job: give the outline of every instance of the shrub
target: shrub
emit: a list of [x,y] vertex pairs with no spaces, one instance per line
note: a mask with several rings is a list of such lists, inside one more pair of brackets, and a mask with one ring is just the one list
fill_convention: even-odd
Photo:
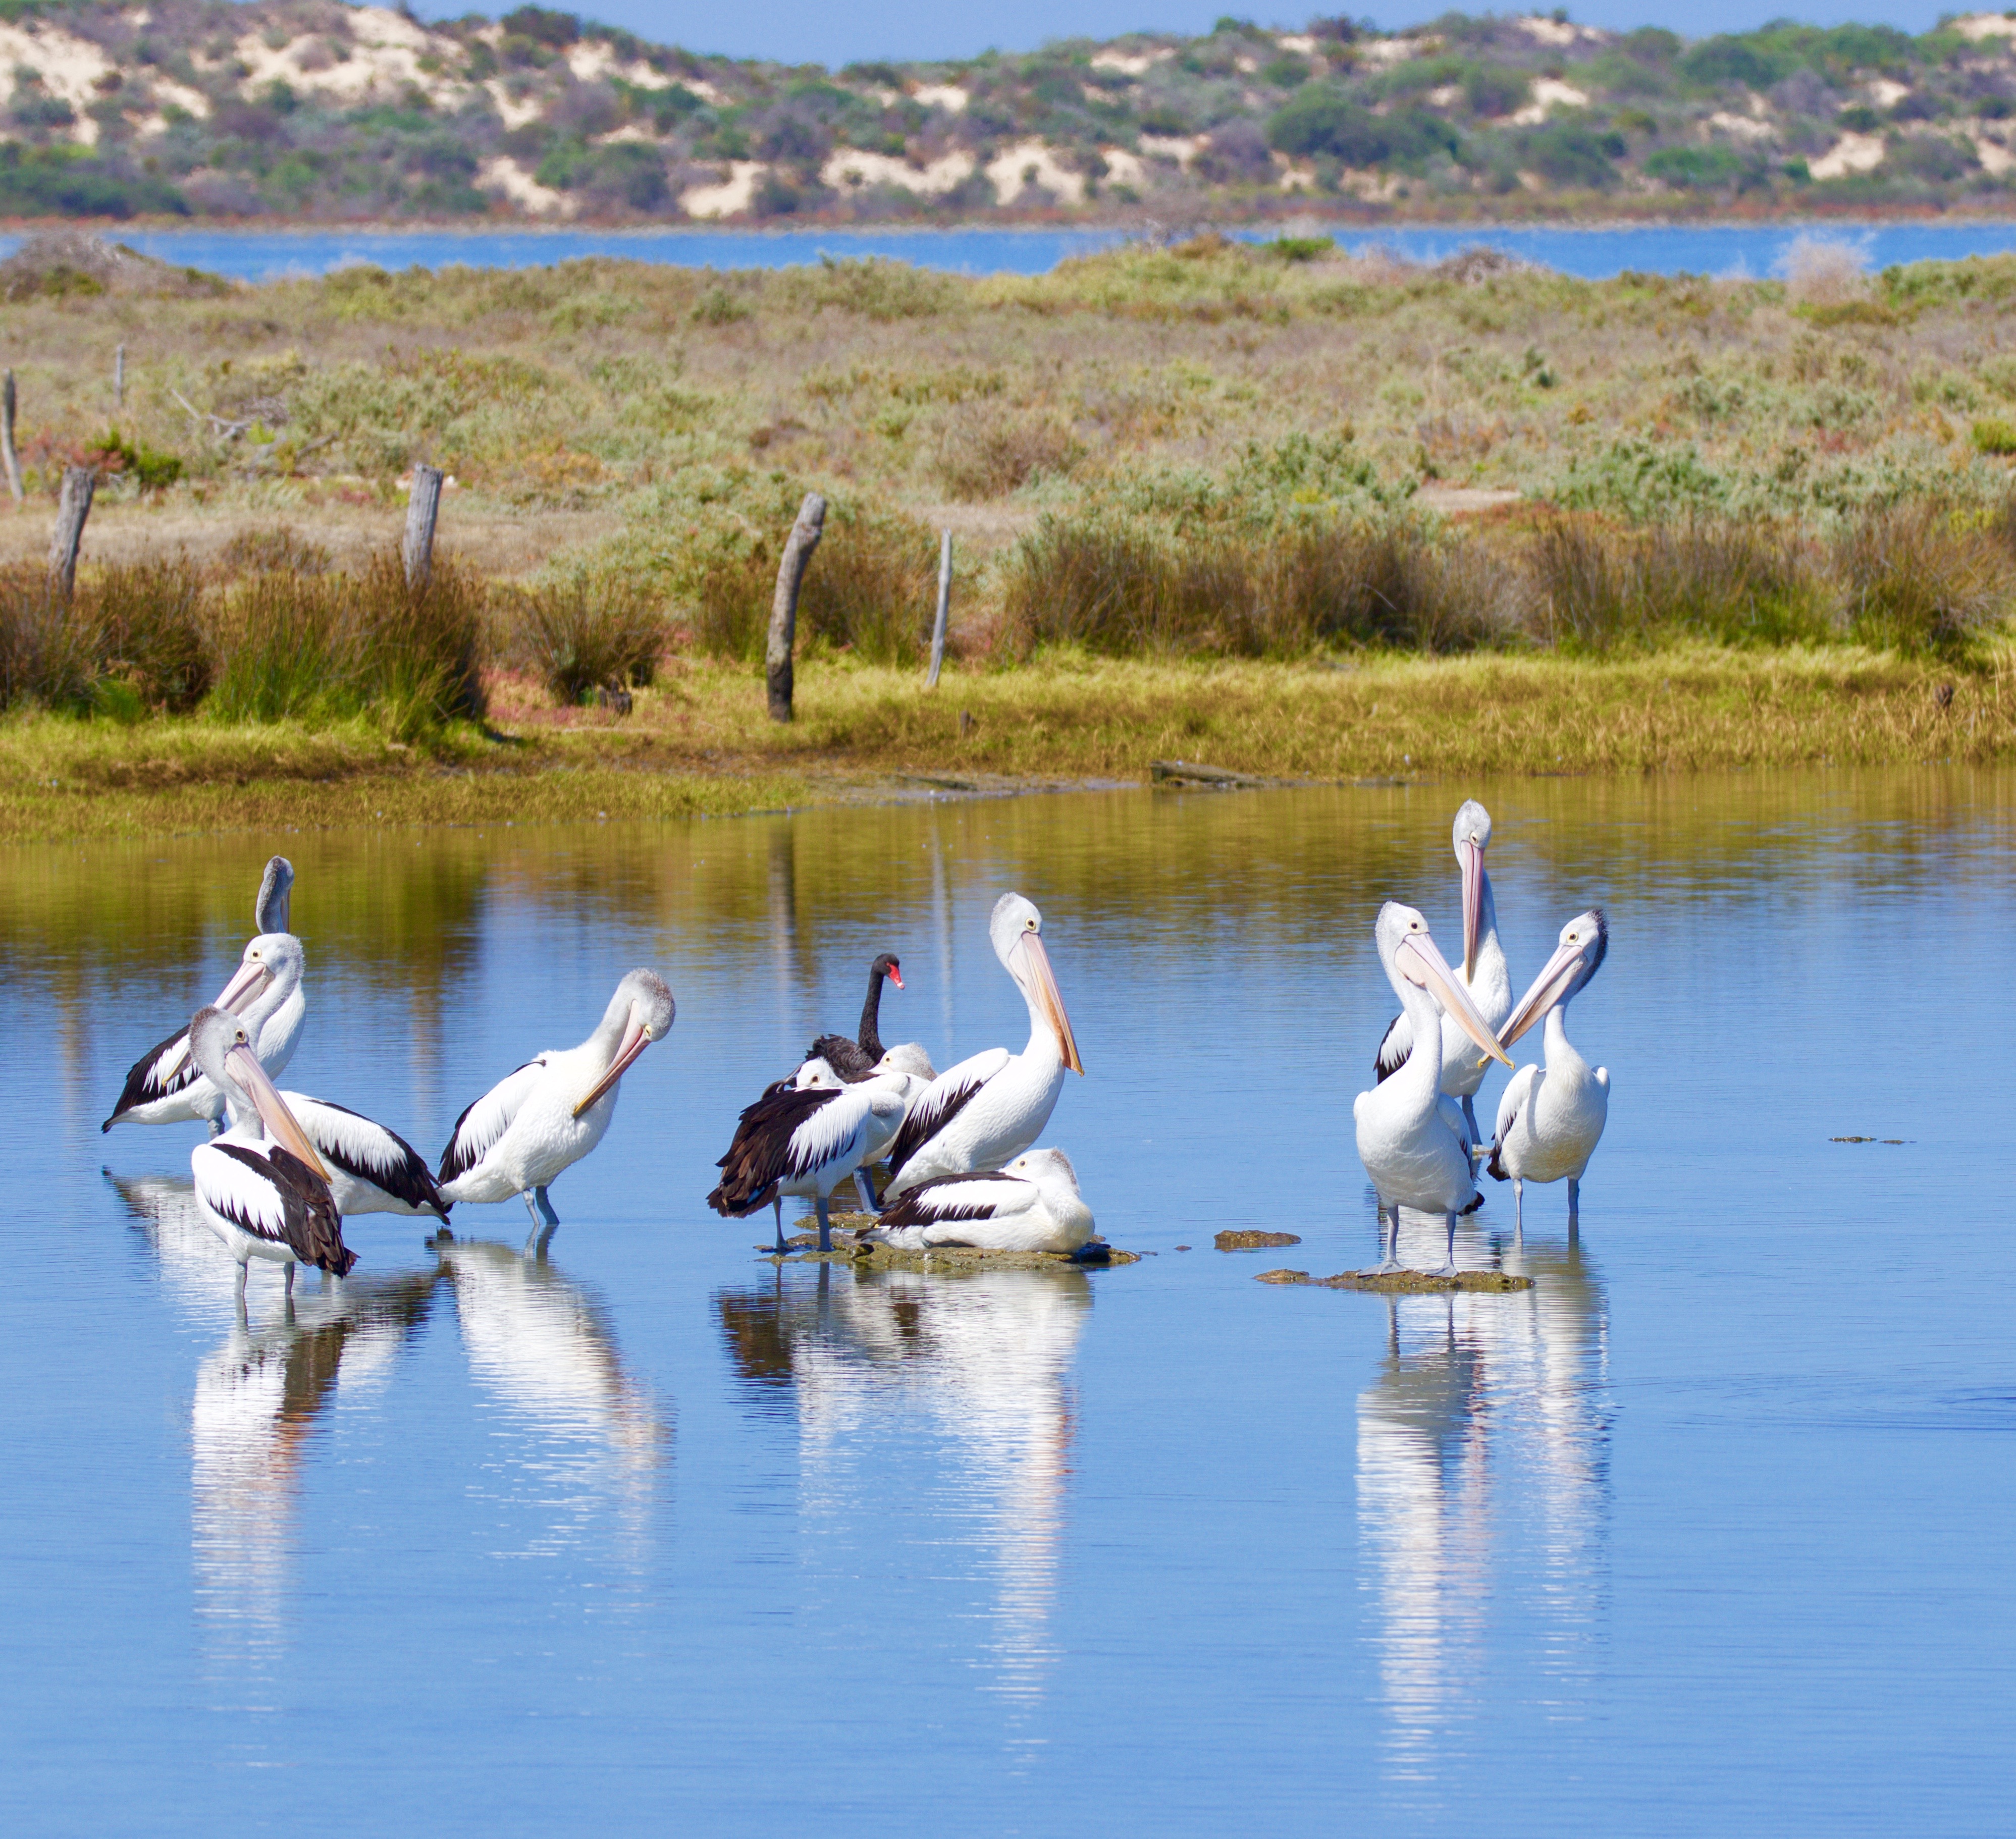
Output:
[[1965,650],[1982,631],[2006,617],[2016,599],[2016,561],[1989,530],[1940,505],[1921,502],[1872,509],[1835,542],[1834,563],[1841,599],[1841,620],[1850,636],[1864,643],[1903,652],[1954,655]]
[[91,620],[99,671],[124,686],[139,706],[183,712],[193,708],[211,687],[213,664],[204,630],[202,578],[185,555],[173,559],[105,567],[81,588],[77,599]]
[[2016,452],[2016,424],[2002,418],[1984,418],[1973,422],[1971,430],[1971,441],[1977,451],[1987,455],[2007,455]]
[[1003,495],[1042,473],[1067,473],[1083,456],[1084,448],[1060,419],[1037,413],[1013,414],[990,404],[974,403],[955,408],[941,426],[934,467],[946,490],[956,499],[975,502]]
[[937,542],[929,528],[910,519],[892,516],[869,516],[843,509],[830,515],[823,541],[806,574],[801,595],[800,628],[805,637],[847,650],[866,661],[895,664],[915,664],[922,654],[934,608]]
[[327,548],[303,538],[292,526],[281,523],[236,531],[219,552],[219,567],[228,574],[282,571],[317,575],[327,571],[333,559]]
[[538,588],[524,596],[519,612],[517,645],[557,703],[577,704],[592,689],[650,682],[664,646],[666,632],[662,617],[635,588],[603,582],[592,586],[585,575],[579,574],[566,581]]
[[88,706],[99,674],[96,635],[88,606],[75,599],[67,605],[51,592],[47,571],[31,563],[0,569],[0,707],[32,702],[45,707],[80,709]]

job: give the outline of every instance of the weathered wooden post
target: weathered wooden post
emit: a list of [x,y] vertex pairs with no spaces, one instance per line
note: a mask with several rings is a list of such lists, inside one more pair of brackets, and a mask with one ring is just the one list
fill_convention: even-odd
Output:
[[949,528],[942,533],[936,610],[926,689],[934,689],[938,683],[945,646],[953,575],[952,531]]
[[3,459],[9,490],[17,506],[23,501],[24,492],[16,450],[15,434],[16,404],[15,376],[10,367],[5,372],[4,387],[0,387],[0,459]]
[[125,346],[122,341],[116,347],[114,374],[115,394],[115,404],[117,408],[123,408],[125,376]]
[[413,471],[402,552],[405,578],[409,588],[416,589],[426,585],[431,575],[431,556],[444,476],[441,468],[416,462]]
[[72,466],[65,469],[61,489],[57,520],[49,556],[49,581],[52,591],[67,603],[71,597],[81,538],[95,492],[95,473],[92,469]]
[[798,599],[805,569],[821,538],[827,502],[816,492],[806,495],[785,545],[775,590],[766,654],[769,714],[774,722],[787,722],[793,719],[793,651]]

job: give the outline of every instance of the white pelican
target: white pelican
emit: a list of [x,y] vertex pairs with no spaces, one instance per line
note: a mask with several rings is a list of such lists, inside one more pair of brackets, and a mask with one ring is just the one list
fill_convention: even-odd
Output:
[[1358,1150],[1377,1192],[1380,1212],[1392,1214],[1392,1234],[1381,1270],[1397,1269],[1400,1207],[1404,1205],[1445,1217],[1449,1249],[1443,1274],[1453,1272],[1456,1218],[1478,1204],[1469,1147],[1452,1122],[1440,1091],[1442,1031],[1437,1023],[1437,1000],[1473,1042],[1493,1058],[1511,1063],[1431,937],[1420,912],[1390,901],[1382,907],[1374,931],[1380,958],[1412,1027],[1413,1051],[1399,1071],[1357,1096],[1354,1107]]
[[[277,1079],[291,1059],[305,1017],[304,956],[300,940],[286,931],[257,935],[247,944],[239,970],[211,1006],[239,1015],[268,1077]],[[118,1103],[100,1127],[103,1132],[121,1123],[161,1124],[207,1121],[214,1135],[225,1108],[225,1096],[200,1072],[190,1054],[188,1031],[185,1027],[156,1045],[130,1069]]]
[[[1453,826],[1453,845],[1459,864],[1463,945],[1461,981],[1478,1012],[1493,1030],[1503,1022],[1511,1007],[1512,991],[1508,966],[1496,928],[1495,898],[1483,858],[1492,836],[1491,815],[1481,804],[1472,799],[1461,805]],[[1442,1068],[1439,1090],[1460,1100],[1471,1143],[1481,1140],[1473,1101],[1483,1081],[1489,1061],[1445,1010],[1441,1017]],[[1375,1058],[1375,1077],[1383,1081],[1404,1065],[1413,1047],[1411,1023],[1405,1009],[1391,1022]]]
[[772,1087],[741,1112],[732,1144],[717,1164],[724,1172],[720,1183],[707,1196],[708,1204],[725,1217],[742,1218],[770,1204],[776,1211],[776,1253],[788,1250],[780,1224],[783,1200],[787,1195],[815,1200],[821,1252],[831,1251],[829,1198],[837,1186],[861,1168],[877,1147],[886,1148],[903,1125],[905,1114],[905,1074],[893,1071],[838,1087]]
[[339,1213],[345,1218],[373,1211],[412,1216],[430,1214],[446,1222],[448,1204],[441,1198],[435,1178],[422,1155],[395,1132],[339,1104],[288,1090],[280,1095],[321,1157]]
[[189,1029],[193,1056],[232,1106],[232,1125],[225,1134],[193,1150],[192,1170],[199,1212],[238,1263],[237,1294],[242,1304],[250,1258],[256,1257],[283,1264],[290,1298],[296,1264],[304,1262],[340,1276],[347,1276],[357,1261],[343,1242],[340,1222],[319,1157],[261,1066],[239,1017],[212,1006],[197,1012]]
[[1567,1178],[1570,1228],[1578,1222],[1579,1181],[1605,1128],[1610,1085],[1607,1068],[1592,1068],[1567,1038],[1565,1021],[1568,1002],[1591,981],[1607,952],[1607,921],[1600,909],[1584,912],[1561,930],[1556,952],[1500,1031],[1500,1043],[1507,1049],[1544,1016],[1544,1070],[1532,1063],[1517,1070],[1501,1099],[1488,1168],[1492,1177],[1514,1182],[1516,1231],[1523,1231],[1523,1185],[1528,1180],[1544,1184]]
[[884,1200],[939,1177],[997,1169],[1033,1144],[1049,1120],[1067,1067],[1083,1075],[1084,1069],[1040,934],[1042,917],[1034,905],[1017,893],[1003,894],[993,909],[988,931],[996,955],[1025,999],[1031,1024],[1029,1042],[1019,1055],[997,1047],[960,1062],[939,1075],[911,1108],[890,1152],[891,1175]]
[[879,1034],[879,1006],[884,977],[900,990],[904,988],[898,959],[893,954],[883,952],[871,963],[866,995],[856,1038],[836,1034],[823,1035],[812,1042],[807,1060],[825,1060],[843,1079],[851,1081],[867,1078],[886,1052]]
[[675,1002],[666,984],[653,970],[638,968],[621,979],[596,1030],[578,1048],[543,1052],[467,1107],[457,1120],[436,1175],[440,1197],[445,1204],[501,1202],[523,1193],[536,1236],[549,1236],[560,1224],[546,1192],[553,1180],[598,1146],[613,1117],[620,1078],[650,1043],[666,1035],[675,1020]]
[[912,1251],[935,1246],[1070,1253],[1076,1251],[1095,1236],[1093,1216],[1081,1197],[1074,1168],[1061,1149],[1032,1150],[1013,1161],[1002,1171],[941,1178],[912,1187],[881,1215],[876,1227],[865,1238]]

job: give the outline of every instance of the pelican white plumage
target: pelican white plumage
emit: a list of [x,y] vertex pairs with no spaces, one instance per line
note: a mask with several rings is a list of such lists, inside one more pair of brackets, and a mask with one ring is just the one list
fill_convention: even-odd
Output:
[[1560,933],[1557,950],[1499,1032],[1500,1044],[1507,1049],[1544,1016],[1544,1068],[1531,1063],[1517,1071],[1500,1102],[1488,1170],[1494,1178],[1514,1182],[1516,1230],[1523,1232],[1523,1186],[1528,1180],[1543,1184],[1567,1179],[1570,1229],[1579,1220],[1579,1182],[1605,1128],[1610,1078],[1607,1068],[1593,1068],[1568,1039],[1564,1024],[1568,1003],[1590,981],[1607,954],[1607,923],[1601,909],[1579,914]]
[[890,1151],[891,1175],[884,1200],[943,1176],[995,1170],[1032,1146],[1049,1120],[1067,1070],[1085,1071],[1042,937],[1042,916],[1032,903],[1011,892],[997,902],[990,920],[990,937],[996,955],[1024,998],[1031,1024],[1028,1043],[1019,1055],[996,1047],[956,1064],[936,1078],[912,1106]]
[[340,1105],[297,1092],[283,1091],[281,1096],[321,1157],[339,1213],[345,1218],[373,1211],[410,1216],[432,1215],[446,1222],[448,1204],[441,1200],[434,1175],[418,1150],[388,1128]]
[[284,1265],[288,1296],[291,1297],[295,1265],[306,1262],[340,1277],[347,1276],[357,1261],[343,1242],[340,1222],[319,1157],[261,1066],[239,1017],[208,1006],[193,1017],[189,1031],[193,1055],[203,1073],[227,1098],[232,1117],[229,1130],[192,1150],[192,1170],[199,1213],[239,1265],[236,1291],[242,1304],[250,1259],[255,1257]]
[[1062,1150],[1046,1147],[1026,1152],[1002,1170],[942,1178],[910,1188],[882,1214],[867,1240],[913,1251],[934,1246],[1074,1253],[1093,1240],[1096,1229],[1093,1215],[1082,1198],[1074,1168]]
[[725,1217],[742,1218],[772,1204],[776,1213],[775,1252],[788,1250],[782,1230],[781,1206],[786,1196],[812,1198],[817,1211],[819,1251],[831,1251],[829,1201],[834,1189],[857,1172],[878,1148],[886,1148],[905,1122],[905,1074],[893,1070],[850,1085],[772,1087],[741,1113],[731,1146],[717,1164],[723,1171],[722,1181],[707,1196],[708,1204]]
[[1456,1218],[1479,1204],[1468,1145],[1447,1114],[1451,1107],[1440,1091],[1442,1031],[1437,1022],[1438,1001],[1471,1040],[1490,1056],[1511,1064],[1469,995],[1430,937],[1426,921],[1418,911],[1390,901],[1381,908],[1374,935],[1383,966],[1411,1024],[1411,1053],[1397,1072],[1357,1096],[1354,1107],[1358,1150],[1376,1189],[1381,1215],[1392,1214],[1391,1235],[1381,1270],[1397,1269],[1401,1206],[1445,1216],[1449,1248],[1444,1272],[1453,1272]]
[[664,1038],[675,1021],[675,1002],[665,982],[653,970],[638,968],[621,979],[596,1031],[576,1049],[543,1051],[466,1107],[456,1121],[436,1173],[440,1198],[447,1204],[499,1203],[523,1194],[533,1220],[533,1238],[542,1241],[560,1225],[546,1191],[553,1180],[599,1145],[613,1117],[621,1077],[652,1042]]
[[[1452,843],[1459,864],[1463,952],[1460,981],[1486,1023],[1495,1030],[1503,1022],[1512,1006],[1510,970],[1496,927],[1495,897],[1483,860],[1492,837],[1492,819],[1481,803],[1469,799],[1460,807],[1453,825]],[[1489,1060],[1445,1009],[1440,1017],[1442,1067],[1439,1090],[1459,1101],[1471,1143],[1481,1140],[1473,1102],[1485,1075]],[[1412,1025],[1405,1009],[1390,1024],[1375,1058],[1375,1076],[1384,1081],[1406,1063],[1413,1047]]]
[[[212,1006],[238,1014],[246,1023],[249,1039],[268,1076],[276,1080],[285,1070],[297,1044],[305,1015],[304,956],[301,941],[289,931],[293,869],[286,858],[269,860],[254,909],[258,932],[245,947],[239,967]],[[121,1097],[100,1128],[106,1132],[117,1123],[162,1124],[204,1121],[216,1129],[226,1107],[224,1095],[203,1076],[189,1055],[187,1029],[183,1027],[151,1049],[130,1068]]]

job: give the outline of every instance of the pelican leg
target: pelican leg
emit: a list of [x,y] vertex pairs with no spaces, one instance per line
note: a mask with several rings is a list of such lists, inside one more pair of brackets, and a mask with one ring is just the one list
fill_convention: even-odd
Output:
[[782,1197],[779,1193],[773,1198],[776,1226],[775,1254],[781,1256],[788,1254],[789,1248],[783,1233],[781,1222]]
[[1454,1247],[1458,1215],[1453,1211],[1445,1215],[1446,1236],[1446,1251],[1444,1265],[1433,1275],[1445,1277],[1453,1277],[1456,1273]]
[[524,1202],[535,1233],[542,1228],[544,1223],[535,1201],[533,1190],[527,1189],[521,1192],[521,1197]]
[[1467,1128],[1470,1145],[1474,1146],[1481,1142],[1481,1134],[1475,1114],[1472,1095],[1464,1095],[1461,1100],[1461,1108]]
[[235,1293],[240,1315],[244,1313],[247,1284],[249,1269],[249,1261],[242,1258],[238,1263]]
[[866,1211],[873,1214],[879,1211],[879,1204],[875,1194],[873,1184],[865,1165],[856,1168],[853,1178]]
[[1571,1177],[1568,1182],[1568,1235],[1571,1243],[1577,1239],[1579,1229],[1579,1178]]
[[1513,1184],[1515,1200],[1515,1240],[1523,1243],[1523,1179],[1514,1177]]
[[290,1304],[293,1297],[297,1265],[290,1261],[284,1267],[285,1275],[285,1294],[286,1298]]
[[830,1253],[832,1250],[828,1197],[823,1193],[815,1196],[819,1232],[819,1251],[823,1253]]
[[1387,1236],[1385,1229],[1387,1209],[1382,1204],[1378,1209],[1378,1218],[1381,1228],[1383,1256],[1380,1263],[1375,1269],[1375,1274],[1389,1273],[1400,1269],[1397,1255],[1399,1228],[1399,1209],[1396,1202],[1391,1208],[1392,1223],[1390,1238]]

